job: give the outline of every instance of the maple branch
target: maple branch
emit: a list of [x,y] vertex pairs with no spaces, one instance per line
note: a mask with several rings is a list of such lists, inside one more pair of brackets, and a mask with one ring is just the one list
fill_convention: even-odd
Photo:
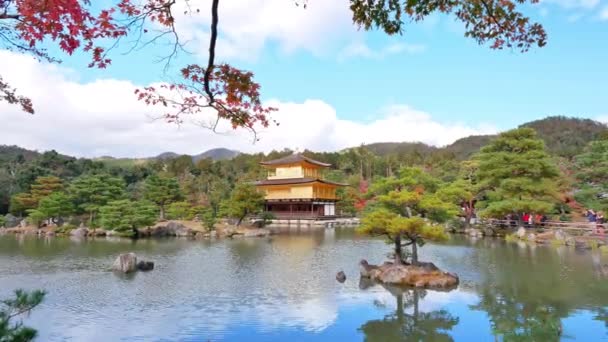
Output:
[[204,88],[206,93],[209,98],[209,102],[212,103],[214,102],[214,96],[210,89],[210,79],[211,75],[214,65],[215,54],[215,50],[217,38],[217,29],[219,18],[218,14],[218,10],[219,0],[213,0],[211,11],[212,15],[211,28],[211,33],[209,47],[209,56],[207,68],[204,75]]
[[20,15],[16,14],[11,14],[4,13],[0,14],[0,20],[5,19],[11,19],[18,20],[20,19]]
[[494,11],[490,6],[485,0],[479,0],[480,3],[485,7],[486,11],[486,13],[491,20],[499,27],[499,29],[505,32],[508,31],[499,21],[494,14]]

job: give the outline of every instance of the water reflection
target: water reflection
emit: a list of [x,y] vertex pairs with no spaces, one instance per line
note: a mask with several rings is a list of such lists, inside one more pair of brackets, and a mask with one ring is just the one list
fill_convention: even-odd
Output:
[[[392,312],[382,318],[368,321],[358,329],[363,332],[366,341],[451,341],[454,339],[450,336],[450,332],[459,322],[459,318],[454,316],[444,309],[427,312],[421,312],[420,307],[420,301],[426,297],[429,291],[421,289],[405,289],[393,286],[382,285],[386,290],[394,296],[396,305],[395,312]],[[367,288],[370,284],[363,278],[360,287]]]
[[[103,239],[74,242],[67,239],[49,239],[0,237],[0,297],[5,297],[14,287],[43,288],[50,292],[44,304],[26,322],[39,329],[41,341],[176,341],[305,341],[314,340],[343,341],[446,341],[526,340],[550,341],[572,337],[578,340],[593,341],[608,338],[608,290],[606,275],[608,256],[590,252],[580,253],[570,248],[520,246],[495,239],[470,239],[455,237],[443,244],[428,244],[421,250],[421,259],[434,261],[440,268],[460,274],[460,288],[450,292],[402,290],[359,282],[358,260],[365,258],[376,264],[383,262],[390,247],[381,239],[369,239],[338,228],[311,234],[298,234],[266,238],[207,241],[192,241],[177,239],[108,241]],[[118,277],[107,271],[117,253],[132,251],[157,264],[154,271],[127,277]],[[348,279],[342,284],[335,281],[335,273],[343,269]]]

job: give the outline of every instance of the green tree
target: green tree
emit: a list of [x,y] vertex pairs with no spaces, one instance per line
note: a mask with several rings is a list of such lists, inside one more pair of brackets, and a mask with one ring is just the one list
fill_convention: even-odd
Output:
[[41,199],[37,208],[29,211],[30,219],[38,224],[43,221],[47,220],[58,225],[62,225],[64,218],[74,212],[74,207],[71,198],[66,194],[62,192],[55,192],[48,196]]
[[144,198],[157,204],[160,210],[159,217],[162,221],[165,217],[165,210],[167,205],[180,199],[182,196],[179,184],[176,178],[162,177],[155,175],[151,175],[146,179],[144,187]]
[[484,209],[479,213],[483,216],[500,218],[509,213],[521,214],[526,212],[535,213],[547,213],[554,208],[556,202],[557,182],[559,173],[554,161],[546,152],[544,142],[538,138],[535,131],[530,128],[521,128],[505,132],[482,149],[475,158],[479,164],[476,176],[478,180],[480,189],[484,197],[480,205]]
[[118,200],[110,202],[101,208],[99,213],[101,226],[105,229],[114,230],[121,233],[125,236],[137,236],[137,228],[148,226],[155,224],[157,208],[152,202],[145,201]]
[[30,191],[23,193],[18,193],[13,196],[14,205],[11,211],[20,210],[35,209],[41,200],[46,197],[55,192],[63,190],[63,183],[60,178],[53,176],[45,176],[43,177],[37,177],[34,182],[30,187]]
[[80,211],[89,214],[89,224],[92,226],[100,207],[106,205],[108,202],[124,198],[126,196],[125,191],[126,184],[122,179],[104,174],[88,175],[78,177],[69,184],[68,191],[74,199],[74,202]]
[[373,209],[364,215],[359,231],[366,234],[386,236],[394,245],[394,260],[396,264],[402,264],[404,258],[403,247],[411,246],[412,250],[411,260],[412,264],[418,264],[418,248],[424,245],[426,239],[431,240],[439,240],[447,238],[444,228],[433,223],[443,222],[457,213],[456,207],[452,204],[441,199],[436,192],[440,186],[439,182],[418,168],[405,168],[400,171],[399,178],[393,177],[382,179],[375,184],[370,191],[376,205]]
[[0,216],[0,228],[5,226],[6,222],[6,220],[5,216],[1,215]]
[[575,175],[580,184],[578,190],[575,194],[575,199],[588,207],[595,208],[597,211],[599,208],[606,209],[608,206],[608,140],[600,140],[589,143],[582,154],[575,157],[575,170],[579,170]]
[[201,216],[202,225],[209,231],[213,230],[215,229],[215,225],[217,221],[217,218],[214,212],[211,208],[206,208],[203,212]]
[[23,314],[27,314],[42,302],[45,296],[45,292],[43,291],[37,290],[30,293],[20,289],[15,291],[15,299],[2,300],[0,308],[0,341],[5,342],[26,342],[34,340],[38,333],[34,329],[24,326],[22,322],[12,323],[11,321]]
[[224,202],[224,208],[223,213],[227,215],[238,219],[237,226],[240,225],[244,218],[248,215],[258,213],[262,208],[264,201],[264,195],[256,189],[254,185],[247,183],[239,183],[232,192],[230,198]]
[[477,161],[465,161],[461,163],[458,178],[454,181],[444,185],[438,192],[438,196],[443,200],[450,202],[460,207],[464,218],[465,228],[469,226],[472,218],[475,213],[475,207],[478,191],[477,181],[475,176],[478,166]]
[[193,212],[193,207],[188,202],[182,201],[174,202],[169,205],[167,209],[167,216],[169,219],[180,220],[191,219]]

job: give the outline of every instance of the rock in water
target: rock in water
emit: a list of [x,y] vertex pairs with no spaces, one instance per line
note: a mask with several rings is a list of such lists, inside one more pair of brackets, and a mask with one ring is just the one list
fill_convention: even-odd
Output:
[[341,283],[344,283],[346,279],[346,276],[344,272],[343,271],[339,271],[336,275],[336,280]]
[[137,262],[137,269],[141,271],[149,271],[154,269],[154,262],[148,261],[142,261],[144,260]]
[[384,284],[410,286],[420,288],[443,289],[448,289],[456,287],[459,283],[459,279],[457,275],[451,273],[443,272],[435,267],[432,263],[426,263],[423,265],[392,264],[386,263],[380,266],[369,265],[364,259],[360,262],[361,276]]
[[74,237],[81,238],[85,238],[88,234],[89,232],[87,228],[81,227],[76,229],[75,229],[70,232],[70,235]]
[[136,271],[138,265],[137,261],[137,257],[135,253],[125,253],[119,255],[112,266],[112,270],[117,272],[128,273]]
[[516,234],[519,239],[523,239],[526,235],[526,232],[525,228],[521,227],[517,230]]

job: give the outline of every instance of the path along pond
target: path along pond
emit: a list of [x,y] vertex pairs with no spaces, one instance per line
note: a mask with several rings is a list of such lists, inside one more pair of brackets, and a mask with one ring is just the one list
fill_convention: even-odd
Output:
[[[358,261],[364,257],[371,263],[383,263],[391,247],[382,240],[357,236],[350,230],[330,229],[303,235],[279,235],[263,238],[205,241],[178,239],[141,240],[137,241],[103,239],[76,241],[65,238],[41,238],[17,236],[0,236],[0,298],[9,297],[14,288],[46,289],[48,298],[23,322],[39,331],[38,341],[360,341],[486,341],[505,340],[543,341],[572,340],[589,341],[608,340],[608,256],[590,251],[580,252],[568,247],[534,246],[487,238],[474,240],[455,235],[446,243],[425,245],[421,250],[421,260],[433,261],[439,268],[459,274],[461,282],[457,289],[449,292],[400,290],[371,285],[359,280]],[[126,277],[107,271],[117,254],[128,251],[136,252],[142,258],[155,261],[156,269]],[[339,270],[346,272],[347,280],[342,285],[334,279]]]

